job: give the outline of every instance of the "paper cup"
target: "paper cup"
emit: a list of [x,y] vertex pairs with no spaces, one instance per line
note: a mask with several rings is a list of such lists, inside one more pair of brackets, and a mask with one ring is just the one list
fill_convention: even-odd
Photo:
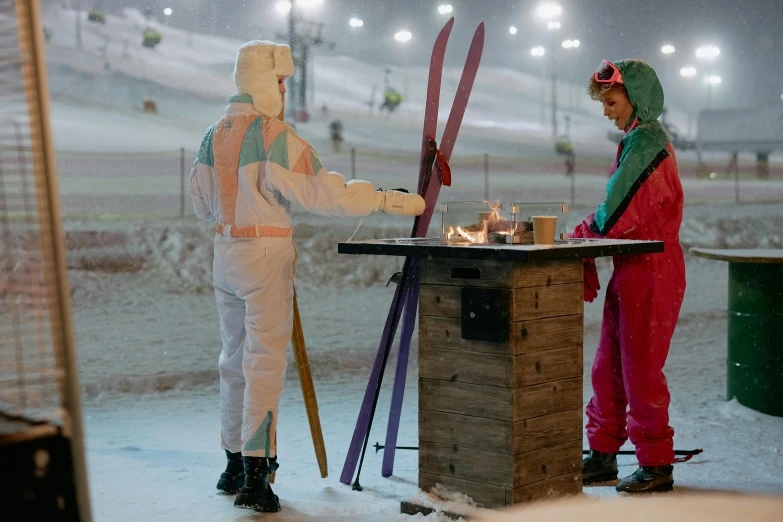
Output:
[[553,245],[554,243],[557,220],[557,216],[532,216],[533,223],[534,241],[536,245]]

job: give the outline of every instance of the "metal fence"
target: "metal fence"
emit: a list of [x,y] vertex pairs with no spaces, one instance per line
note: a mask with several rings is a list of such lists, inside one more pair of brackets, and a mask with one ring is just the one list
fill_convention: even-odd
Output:
[[63,214],[69,219],[158,218],[183,216],[192,213],[186,185],[190,167],[194,161],[195,153],[181,150],[147,153],[98,153],[58,152],[57,165],[60,181],[61,202]]
[[[144,153],[112,153],[58,152],[57,157],[63,215],[69,219],[150,219],[183,217],[193,215],[187,184],[190,170],[195,158],[195,151],[179,150]],[[602,200],[610,160],[577,156],[573,176],[566,176],[565,159],[557,157],[523,158],[498,157],[486,155],[453,157],[451,163],[455,176],[455,185],[442,196],[455,201],[509,197],[526,200],[555,200],[590,206]],[[688,204],[783,201],[783,168],[777,165],[767,166],[764,179],[758,179],[755,162],[748,159],[729,166],[729,156],[698,165],[681,161],[680,170]],[[385,189],[409,186],[418,171],[419,156],[415,153],[353,148],[338,153],[327,151],[321,153],[326,168],[340,172],[348,179],[366,179]]]

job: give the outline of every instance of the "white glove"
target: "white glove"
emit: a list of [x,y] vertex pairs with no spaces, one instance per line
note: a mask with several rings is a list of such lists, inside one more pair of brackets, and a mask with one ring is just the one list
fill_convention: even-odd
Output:
[[378,209],[386,213],[409,216],[420,216],[425,211],[425,201],[419,194],[411,194],[393,190],[384,192],[378,192],[377,197]]

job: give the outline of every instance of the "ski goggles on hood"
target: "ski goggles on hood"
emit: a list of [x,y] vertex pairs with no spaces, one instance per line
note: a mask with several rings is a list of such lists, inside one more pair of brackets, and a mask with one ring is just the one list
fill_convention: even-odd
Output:
[[593,77],[596,82],[601,83],[616,83],[623,84],[624,82],[621,72],[614,64],[604,59],[601,64],[594,74]]

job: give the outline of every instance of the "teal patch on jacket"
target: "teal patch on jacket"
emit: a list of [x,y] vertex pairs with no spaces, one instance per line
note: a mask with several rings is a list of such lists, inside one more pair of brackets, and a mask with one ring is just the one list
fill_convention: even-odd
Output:
[[315,150],[311,146],[309,150],[310,153],[313,170],[314,175],[318,175],[320,171],[324,168]]
[[248,94],[233,94],[229,99],[229,103],[243,103],[252,104],[253,102],[252,97]]
[[271,438],[270,434],[273,420],[273,415],[272,411],[268,411],[267,415],[261,423],[253,436],[249,439],[245,445],[245,450],[252,451],[266,451],[266,457],[269,457]]
[[287,170],[290,170],[289,160],[288,139],[288,129],[282,131],[276,136],[267,153],[267,161],[272,162]]
[[240,153],[240,157],[239,168],[256,162],[266,161],[267,156],[264,149],[263,136],[263,127],[264,119],[260,116],[251,122],[246,131]]
[[203,164],[209,167],[214,167],[213,142],[214,125],[212,124],[206,132],[203,138],[196,158],[195,163]]
[[623,139],[622,149],[616,170],[608,182],[606,200],[600,204],[595,214],[593,231],[605,236],[617,222],[629,205],[631,200],[646,179],[650,177],[658,167],[662,161],[670,155],[667,148],[669,141],[668,135],[660,123],[656,120],[647,124],[641,125],[632,131]]

